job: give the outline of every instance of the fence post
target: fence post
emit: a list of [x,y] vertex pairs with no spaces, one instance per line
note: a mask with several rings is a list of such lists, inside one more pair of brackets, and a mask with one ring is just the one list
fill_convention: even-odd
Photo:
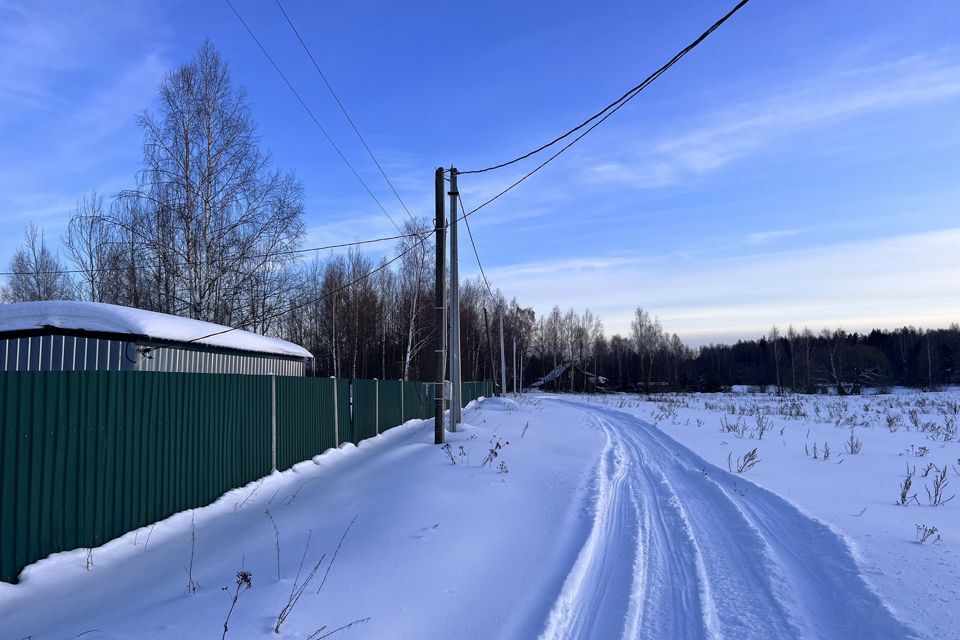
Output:
[[330,376],[333,384],[333,408],[335,439],[335,445],[338,449],[340,444],[339,429],[338,392],[337,388],[338,386],[336,376]]
[[375,388],[375,425],[376,433],[378,436],[380,432],[379,425],[379,383],[378,379],[374,378]]
[[276,396],[276,374],[270,373],[271,383],[271,465],[272,471],[277,471],[277,419]]

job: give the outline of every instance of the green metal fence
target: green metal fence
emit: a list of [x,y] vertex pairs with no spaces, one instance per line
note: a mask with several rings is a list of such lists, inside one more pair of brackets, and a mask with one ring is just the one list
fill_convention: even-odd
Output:
[[[344,442],[357,443],[413,418],[429,418],[433,412],[433,386],[412,382],[185,373],[84,371],[80,372],[0,372],[0,580],[12,582],[26,565],[57,551],[98,546],[115,537],[183,510],[207,505],[227,491],[268,474],[274,466],[282,471]],[[481,395],[491,395],[491,382],[464,383],[463,404]]]
[[349,404],[339,403],[338,413],[334,413],[334,390],[338,380],[327,378],[276,377],[277,438],[276,447],[276,467],[283,471],[297,463],[338,445],[337,434],[340,424],[349,424]]
[[352,414],[355,439],[351,441],[358,444],[360,440],[375,436],[378,432],[378,423],[377,380],[357,380],[352,381]]
[[11,581],[25,565],[60,550],[97,546],[124,533],[186,509],[209,504],[226,491],[271,472],[271,462],[262,452],[271,448],[270,379],[262,376],[109,372],[25,372],[0,374],[0,439],[0,579]]
[[335,379],[337,415],[339,416],[338,433],[338,445],[344,442],[357,442],[359,441],[354,432],[354,427],[351,415],[351,381],[348,379]]
[[491,397],[493,394],[493,382],[488,380],[486,381],[466,382],[462,383],[462,389],[461,393],[462,399],[462,404],[465,406],[470,402],[481,397]]
[[394,381],[377,381],[378,421],[378,434],[390,428],[401,425],[404,421],[402,416],[403,408],[403,381],[398,380]]
[[420,382],[408,381],[402,383],[403,422],[413,419],[426,419],[433,416],[434,408],[434,397],[432,391],[433,385]]

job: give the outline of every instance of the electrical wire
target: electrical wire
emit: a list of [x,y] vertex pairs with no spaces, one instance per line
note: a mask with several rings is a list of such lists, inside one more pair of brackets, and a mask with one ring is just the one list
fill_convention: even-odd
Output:
[[[485,273],[483,267],[470,225],[469,218],[463,217],[468,233],[468,234],[479,269],[486,288],[491,297],[491,301],[495,298]],[[462,210],[467,211],[458,190],[457,197]]]
[[[628,102],[685,56],[747,4],[751,0],[740,0],[728,13],[711,25],[708,29],[640,83],[629,90],[619,98],[606,106],[601,110],[573,128],[543,145],[514,159],[481,169],[458,171],[459,175],[483,173],[509,166],[528,158],[556,144],[585,127],[595,120],[602,117],[601,122]],[[571,143],[562,149],[561,152],[573,144]],[[573,141],[574,143],[583,137],[582,135]],[[595,125],[586,131],[586,133],[593,129]]]
[[[356,246],[414,237],[421,238],[420,234],[403,234],[399,235],[314,247],[279,251],[268,254],[256,254],[245,257],[249,259],[256,259],[267,258],[280,255],[290,255]],[[82,269],[49,270],[43,271],[0,271],[0,276],[60,275],[109,272],[116,271],[128,271],[132,268],[128,265],[119,267],[104,267],[86,270]],[[161,266],[156,264],[140,265],[133,267],[134,270]]]
[[[338,293],[367,278],[381,271],[432,237],[429,235],[425,235],[388,261],[384,262],[374,269],[335,289],[320,296],[286,308],[279,312],[267,315],[260,320],[264,322],[275,319],[296,310],[309,306]],[[241,329],[237,327],[232,327],[189,340],[185,342],[195,342]]]
[[282,71],[259,40],[230,0],[224,0],[236,16],[265,57],[293,94],[314,123],[320,130],[342,160],[348,167],[367,192],[398,232],[404,233],[387,211],[383,205],[346,157],[321,124],[290,81]]
[[[496,297],[493,293],[485,274],[475,241],[473,236],[468,217],[464,217],[468,234],[484,284],[490,296],[491,305],[496,301]],[[466,209],[458,189],[457,196],[461,209],[466,210]],[[501,330],[502,328],[503,308],[497,303],[497,310],[499,311],[501,320]],[[493,367],[492,349],[489,343],[489,326],[488,328],[488,348],[491,352],[491,367]],[[499,383],[495,378],[494,382],[495,386],[500,387]],[[486,323],[486,308],[484,304],[484,315]]]
[[[460,219],[464,219],[490,204],[521,184],[587,135],[626,104],[629,98],[621,101],[614,107],[605,109],[606,113],[580,134],[527,173],[504,189],[472,210],[463,214]],[[751,0],[742,0],[723,17],[715,23],[696,40],[679,53],[668,63],[649,76],[633,90],[633,95],[636,95],[664,73],[672,64],[702,41],[741,8]],[[567,137],[573,132],[583,127],[586,123],[596,118],[595,116],[562,136],[558,140]],[[461,172],[457,173],[476,173],[478,172]]]
[[416,222],[413,216],[371,149],[325,75],[296,27],[279,0],[275,0],[279,9],[309,58],[317,72],[367,152],[411,221]]

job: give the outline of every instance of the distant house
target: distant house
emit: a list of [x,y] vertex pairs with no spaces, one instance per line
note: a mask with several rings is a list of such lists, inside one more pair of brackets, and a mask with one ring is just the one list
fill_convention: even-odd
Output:
[[224,373],[263,375],[304,376],[312,368],[313,358],[309,351],[290,342],[220,325],[171,315],[108,304],[72,301],[51,301],[10,304],[0,304],[0,371],[142,371]]
[[531,384],[529,388],[536,389],[566,391],[594,391],[607,385],[608,379],[602,376],[588,372],[572,362],[563,362],[542,378]]

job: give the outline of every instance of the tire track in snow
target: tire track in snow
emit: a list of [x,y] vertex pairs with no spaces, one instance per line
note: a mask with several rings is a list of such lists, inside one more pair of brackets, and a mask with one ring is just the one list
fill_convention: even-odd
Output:
[[703,558],[683,513],[672,494],[662,489],[663,479],[646,467],[640,465],[633,470],[634,481],[633,490],[643,506],[642,544],[640,551],[645,557],[645,574],[643,581],[635,581],[622,638],[715,638],[718,625],[715,613],[716,609],[707,580]]
[[634,574],[634,564],[625,562],[609,562],[610,556],[621,552],[621,540],[636,540],[639,536],[639,526],[630,496],[627,475],[629,468],[622,445],[605,429],[607,440],[597,468],[597,488],[591,530],[564,583],[559,597],[552,608],[543,637],[553,639],[581,637],[586,629],[609,636],[610,621],[603,613],[629,597]]
[[636,452],[604,419],[598,423],[608,438],[597,468],[597,487],[592,528],[565,582],[549,616],[543,639],[642,637],[711,638],[704,630],[713,621],[709,613],[712,609],[706,584],[699,578],[702,568],[695,542],[691,536],[677,540],[672,532],[681,521],[679,512],[666,504],[671,499],[660,492],[646,490],[637,475]]
[[734,475],[709,464],[656,429],[627,414],[591,405],[572,403],[595,417],[608,437],[598,468],[593,527],[555,602],[541,638],[549,640],[564,638],[840,638],[911,638],[917,635],[897,620],[865,583],[847,546],[828,527],[808,517],[775,494],[751,485],[746,495],[739,495]]

